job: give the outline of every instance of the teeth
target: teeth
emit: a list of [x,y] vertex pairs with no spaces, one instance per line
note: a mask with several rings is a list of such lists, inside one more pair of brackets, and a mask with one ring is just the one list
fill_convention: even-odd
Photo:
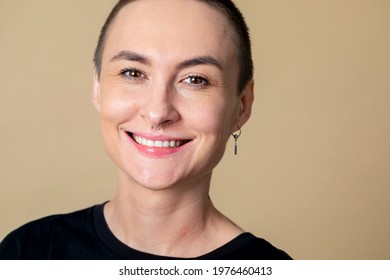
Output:
[[163,141],[159,140],[155,141],[149,139],[143,138],[137,135],[134,135],[133,138],[137,143],[145,146],[152,147],[169,147],[173,148],[178,147],[182,144],[182,141],[177,141],[173,140],[167,141]]
[[151,147],[155,146],[155,142],[151,140],[147,140],[146,146]]

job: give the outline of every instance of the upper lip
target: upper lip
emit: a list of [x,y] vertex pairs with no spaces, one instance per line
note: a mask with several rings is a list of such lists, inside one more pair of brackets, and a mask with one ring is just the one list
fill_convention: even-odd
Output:
[[147,133],[140,133],[128,131],[125,131],[129,136],[133,138],[134,135],[141,136],[139,137],[145,138],[149,140],[156,141],[169,141],[173,140],[178,141],[191,141],[192,139],[187,138],[170,136],[166,135],[159,135]]

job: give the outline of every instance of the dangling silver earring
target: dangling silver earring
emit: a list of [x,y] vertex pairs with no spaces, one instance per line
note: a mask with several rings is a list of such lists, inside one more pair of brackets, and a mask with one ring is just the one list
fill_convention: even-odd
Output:
[[237,126],[238,130],[238,133],[234,134],[234,132],[232,135],[234,139],[235,142],[234,147],[234,154],[237,155],[237,149],[238,151],[237,145],[237,141],[241,134],[241,128]]

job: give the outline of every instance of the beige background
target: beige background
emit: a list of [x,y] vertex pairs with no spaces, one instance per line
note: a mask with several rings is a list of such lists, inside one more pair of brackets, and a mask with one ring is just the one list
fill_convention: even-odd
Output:
[[[386,0],[260,0],[237,0],[251,28],[256,69],[256,97],[253,117],[244,130],[239,142],[239,155],[234,158],[231,140],[224,159],[214,174],[212,196],[218,207],[244,228],[267,239],[297,259],[390,259],[390,60],[390,1]],[[111,199],[115,188],[117,171],[101,147],[97,114],[91,104],[92,55],[101,25],[115,1],[77,0],[48,0],[22,1],[0,0],[0,239],[16,227],[30,220],[54,213],[69,212]]]

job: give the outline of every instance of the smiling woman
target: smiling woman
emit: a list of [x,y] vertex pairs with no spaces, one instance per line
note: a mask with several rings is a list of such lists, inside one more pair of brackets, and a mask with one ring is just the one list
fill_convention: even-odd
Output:
[[169,259],[180,258],[213,259],[290,259],[288,255],[270,244],[239,227],[215,208],[209,197],[212,172],[223,156],[228,139],[250,119],[253,98],[253,69],[247,27],[240,13],[231,1],[166,0],[162,6],[159,0],[121,1],[114,8],[103,27],[94,58],[95,70],[93,85],[93,103],[100,115],[102,136],[105,149],[119,170],[117,193],[109,202],[69,214],[52,216],[29,223],[8,235],[0,246],[0,259]]

